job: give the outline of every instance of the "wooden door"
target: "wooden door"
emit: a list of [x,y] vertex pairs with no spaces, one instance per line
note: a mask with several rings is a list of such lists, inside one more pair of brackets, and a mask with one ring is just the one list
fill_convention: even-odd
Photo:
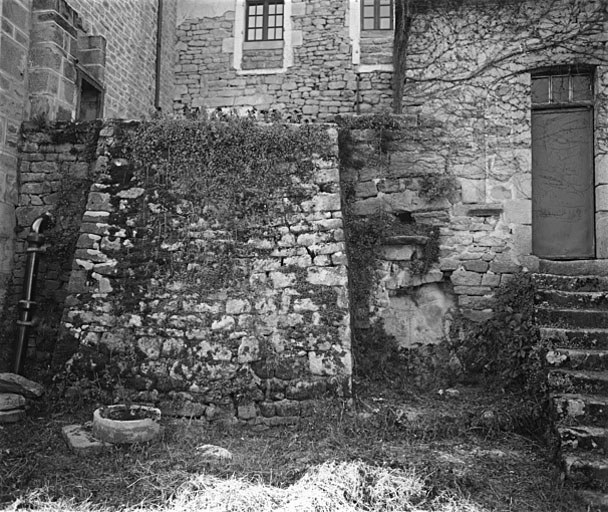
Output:
[[539,257],[551,259],[585,259],[595,257],[594,211],[593,109],[588,107],[532,111],[532,252]]

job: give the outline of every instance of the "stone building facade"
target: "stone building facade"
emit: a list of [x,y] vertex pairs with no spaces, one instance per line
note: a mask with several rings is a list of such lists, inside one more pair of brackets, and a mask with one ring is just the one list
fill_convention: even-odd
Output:
[[[23,182],[19,175],[18,154],[19,132],[22,122],[30,120],[37,126],[43,126],[49,121],[76,121],[107,117],[136,118],[149,115],[159,108],[167,112],[172,109],[173,63],[176,5],[175,0],[145,0],[141,2],[82,0],[1,0],[0,15],[3,29],[0,42],[0,308],[4,307],[13,276],[13,293],[18,294],[25,256],[19,249],[15,258],[15,247],[21,248],[29,226],[16,219],[29,219],[34,210],[39,213],[53,209],[52,196],[49,203],[30,203],[32,184]],[[50,188],[50,181],[43,185]]]
[[392,36],[391,30],[372,31],[360,37],[358,2],[319,0],[282,2],[284,23],[282,40],[246,41],[245,29],[247,21],[245,0],[217,0],[200,2],[188,1],[180,2],[178,13],[178,58],[175,76],[176,92],[174,109],[178,112],[191,108],[210,109],[218,107],[230,107],[244,110],[251,107],[261,110],[295,111],[311,119],[327,119],[334,115],[379,111],[389,98],[390,68]]
[[21,2],[13,1],[11,2],[2,2],[1,18],[3,29],[0,39],[0,305],[4,303],[8,281],[10,281],[15,232],[15,207],[18,203],[17,172],[18,137],[20,125],[23,119],[26,101],[26,70],[30,35],[29,31],[31,11],[29,1]]
[[[470,319],[483,320],[491,315],[494,290],[520,269],[535,270],[542,259],[599,260],[608,258],[606,157],[606,7],[603,1],[561,0],[422,2],[405,19],[409,32],[404,70],[401,129],[354,132],[355,167],[343,169],[355,190],[353,211],[362,217],[385,211],[413,224],[435,226],[439,231],[439,260],[424,276],[413,276],[409,269],[422,247],[397,248],[397,242],[381,251],[378,266],[378,285],[369,305],[372,318],[380,318],[405,347],[422,339],[434,343],[446,335],[451,311],[458,310]],[[381,113],[392,110],[393,20],[382,19],[387,5],[393,10],[395,3],[378,0],[310,1],[285,0],[282,39],[253,41],[256,13],[246,0],[184,2],[179,12],[175,111],[223,107],[294,112],[312,120],[330,119],[339,114]],[[443,178],[454,183],[455,194],[428,198]]]

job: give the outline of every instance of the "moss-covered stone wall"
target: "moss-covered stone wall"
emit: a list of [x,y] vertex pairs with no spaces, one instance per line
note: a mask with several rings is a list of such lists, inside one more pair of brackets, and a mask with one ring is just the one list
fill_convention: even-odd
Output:
[[[255,423],[281,423],[307,412],[307,400],[326,394],[349,394],[351,367],[349,303],[339,184],[337,130],[331,127],[289,126],[260,126],[247,120],[215,121],[208,125],[185,121],[144,127],[115,125],[103,127],[97,168],[105,170],[89,193],[74,260],[60,352],[73,355],[67,364],[74,388],[85,389],[91,383],[117,396],[160,403],[169,413],[203,415],[210,419],[227,416]],[[207,137],[205,146],[194,143],[172,160],[183,137]],[[248,173],[256,158],[239,160],[241,154],[259,150],[265,144],[257,160],[269,159],[256,172]],[[222,126],[232,135],[262,137],[245,143],[220,134]],[[272,159],[275,138],[281,138],[283,161]],[[130,140],[145,148],[136,155],[129,148]],[[159,160],[144,161],[151,154],[158,155]],[[163,135],[154,139],[157,127]],[[229,141],[220,149],[217,141]]]

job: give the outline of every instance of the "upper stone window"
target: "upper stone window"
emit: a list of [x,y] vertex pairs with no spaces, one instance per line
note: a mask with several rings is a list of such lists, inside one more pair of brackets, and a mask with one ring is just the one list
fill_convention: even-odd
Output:
[[389,30],[393,29],[393,0],[362,0],[361,5],[362,12],[361,15],[361,24],[362,30]]
[[247,0],[246,5],[246,41],[270,41],[283,39],[283,24],[284,4],[283,0]]

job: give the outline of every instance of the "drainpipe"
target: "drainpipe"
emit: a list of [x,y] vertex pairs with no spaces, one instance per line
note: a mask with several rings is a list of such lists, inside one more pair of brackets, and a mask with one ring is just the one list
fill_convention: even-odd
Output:
[[22,372],[29,328],[33,323],[33,312],[37,303],[34,299],[35,297],[35,288],[38,266],[38,254],[45,251],[43,246],[45,238],[40,232],[52,222],[52,215],[48,212],[34,220],[31,226],[29,234],[27,238],[27,246],[26,250],[27,256],[26,272],[23,289],[23,299],[18,302],[20,311],[18,323],[18,334],[15,346],[13,372],[19,374]]
[[156,74],[155,83],[155,94],[154,105],[156,110],[160,111],[160,92],[161,70],[162,33],[163,19],[163,0],[158,0],[157,7],[157,21],[156,44],[156,57],[155,70]]
[[360,116],[360,106],[361,100],[360,87],[360,83],[361,77],[359,72],[357,72],[356,75],[356,98],[355,102],[356,114]]

